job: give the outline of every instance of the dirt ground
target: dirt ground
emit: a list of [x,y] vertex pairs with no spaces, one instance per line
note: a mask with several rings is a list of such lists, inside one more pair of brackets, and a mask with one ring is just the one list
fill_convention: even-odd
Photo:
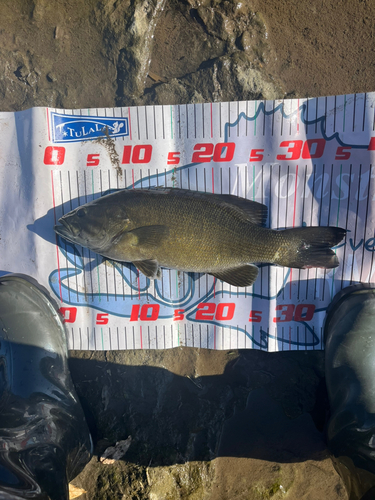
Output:
[[[0,0],[0,111],[16,111],[36,106],[58,107],[67,109],[99,107],[316,96],[374,91],[375,79],[374,34],[375,4],[372,0],[245,0],[241,2],[212,0]],[[81,499],[197,500],[318,499],[347,499],[343,483],[333,467],[324,442],[324,427],[328,410],[324,379],[324,352],[269,353],[242,351],[219,352],[186,348],[165,351],[91,352],[72,351],[70,360],[72,373],[96,446],[96,455],[74,483],[88,491]],[[132,443],[124,459],[111,466],[99,463],[98,456],[103,448],[132,435]]]

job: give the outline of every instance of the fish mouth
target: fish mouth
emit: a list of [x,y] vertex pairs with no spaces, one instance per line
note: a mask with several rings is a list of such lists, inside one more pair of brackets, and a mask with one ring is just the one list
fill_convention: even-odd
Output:
[[73,229],[67,221],[62,218],[60,218],[58,222],[62,225],[55,225],[54,227],[54,231],[60,236],[71,241],[72,241],[75,235]]

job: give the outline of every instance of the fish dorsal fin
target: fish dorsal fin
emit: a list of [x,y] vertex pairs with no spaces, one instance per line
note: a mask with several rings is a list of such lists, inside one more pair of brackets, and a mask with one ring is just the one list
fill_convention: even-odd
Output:
[[147,277],[151,279],[160,279],[161,277],[161,270],[156,260],[144,260],[142,261],[134,261],[133,263],[137,269],[138,269]]
[[232,268],[227,269],[219,272],[209,273],[217,278],[231,285],[236,286],[243,287],[252,285],[255,281],[258,275],[258,267],[251,264],[247,264],[240,267]]
[[246,219],[253,223],[257,225],[264,226],[266,222],[268,214],[268,209],[266,205],[253,201],[231,195],[220,195],[220,199],[224,202],[228,204],[233,205],[237,208],[241,209],[242,212],[244,212]]
[[189,190],[177,188],[155,187],[150,188],[150,189],[160,193],[170,194],[175,193],[177,197],[179,194],[183,195],[187,195],[201,199],[203,198],[209,201],[233,207],[234,212],[241,217],[243,217],[254,224],[264,226],[266,222],[268,214],[268,209],[266,205],[230,194],[220,194]]
[[121,244],[121,240],[125,240],[132,246],[136,246],[157,247],[162,243],[163,239],[167,237],[169,233],[168,227],[163,225],[155,225],[151,226],[145,226],[137,228],[133,230],[124,232],[115,238],[117,239],[111,243]]

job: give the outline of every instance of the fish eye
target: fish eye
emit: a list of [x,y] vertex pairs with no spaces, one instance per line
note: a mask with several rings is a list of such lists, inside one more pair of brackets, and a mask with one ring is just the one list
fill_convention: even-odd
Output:
[[82,207],[83,208],[79,208],[76,213],[77,217],[81,217],[80,218],[85,216],[87,212],[86,208]]

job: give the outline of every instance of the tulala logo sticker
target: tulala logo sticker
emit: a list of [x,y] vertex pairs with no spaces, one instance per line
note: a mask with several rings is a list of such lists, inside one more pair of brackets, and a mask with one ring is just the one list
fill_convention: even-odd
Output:
[[118,137],[129,135],[128,118],[124,118],[112,117],[114,118],[94,116],[96,117],[82,116],[78,116],[64,115],[52,112],[51,114],[52,130],[52,139],[54,143],[73,142],[94,139],[105,136]]

